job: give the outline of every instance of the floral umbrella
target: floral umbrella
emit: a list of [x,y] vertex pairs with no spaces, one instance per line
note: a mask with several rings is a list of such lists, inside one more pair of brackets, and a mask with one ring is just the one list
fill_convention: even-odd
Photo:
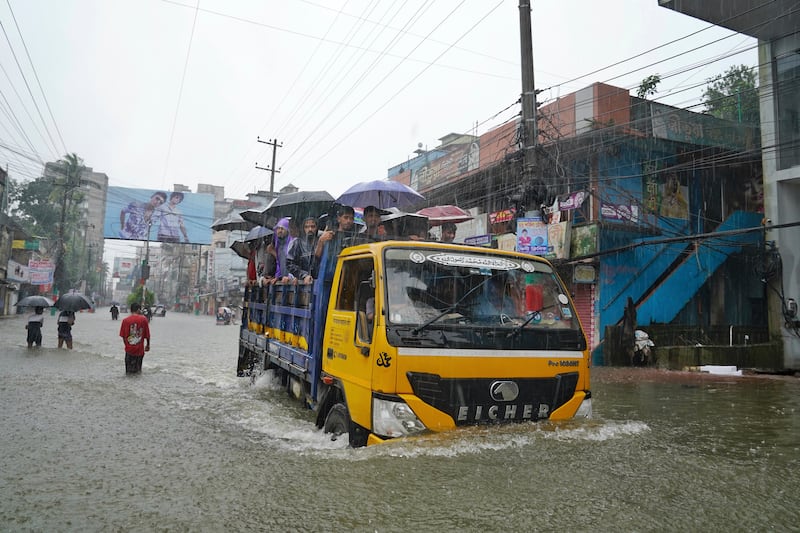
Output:
[[457,223],[468,221],[474,218],[469,212],[455,205],[440,205],[425,208],[418,211],[416,213],[427,217],[431,226],[437,226],[448,222]]

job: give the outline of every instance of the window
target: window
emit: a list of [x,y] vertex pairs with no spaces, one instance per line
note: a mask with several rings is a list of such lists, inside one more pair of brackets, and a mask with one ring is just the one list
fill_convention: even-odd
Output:
[[363,282],[368,282],[373,274],[374,266],[372,257],[358,259],[348,260],[343,263],[339,287],[339,291],[337,296],[336,309],[342,311],[355,311],[364,309],[357,309],[357,297],[359,294],[359,288]]
[[776,94],[777,142],[777,165],[780,170],[800,165],[800,53],[797,49],[778,54],[775,60]]

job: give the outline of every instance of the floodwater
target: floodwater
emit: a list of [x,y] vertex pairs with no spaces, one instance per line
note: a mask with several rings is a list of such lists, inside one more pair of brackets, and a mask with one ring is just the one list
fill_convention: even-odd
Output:
[[706,375],[634,369],[595,369],[593,374],[594,420],[579,422],[530,424],[470,429],[354,450],[316,430],[311,415],[265,378],[253,385],[235,377],[237,326],[216,326],[213,318],[172,313],[152,319],[153,342],[141,376],[125,377],[119,326],[105,310],[77,315],[74,351],[56,349],[55,317],[46,316],[44,349],[27,350],[23,318],[0,319],[0,531],[476,531],[786,531],[800,528],[800,378],[774,377],[720,378]]

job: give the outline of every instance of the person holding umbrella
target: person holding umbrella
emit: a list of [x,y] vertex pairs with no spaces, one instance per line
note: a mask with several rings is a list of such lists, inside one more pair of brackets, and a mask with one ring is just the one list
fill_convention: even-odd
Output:
[[23,298],[13,305],[20,307],[31,307],[35,308],[34,312],[28,316],[28,320],[25,327],[27,331],[27,338],[28,348],[32,348],[35,343],[38,348],[42,343],[41,329],[43,325],[43,321],[44,317],[43,312],[43,308],[53,306],[54,302],[48,298],[40,295],[32,295]]
[[337,209],[336,230],[328,228],[319,236],[315,250],[315,255],[319,260],[319,277],[323,279],[331,279],[335,265],[335,261],[342,249],[351,244],[355,235],[355,225],[354,210],[352,206],[342,205]]
[[382,228],[381,225],[381,215],[388,213],[380,209],[375,206],[371,205],[364,208],[363,213],[363,219],[365,223],[365,227],[360,232],[359,237],[362,237],[365,242],[372,242],[381,241],[385,235],[381,235]]
[[58,326],[58,347],[61,348],[66,343],[68,350],[73,348],[71,329],[75,321],[75,312],[93,308],[93,302],[83,295],[73,290],[60,296],[53,306],[57,308],[61,311],[57,320]]
[[73,349],[73,340],[71,331],[75,321],[75,313],[72,311],[62,310],[57,319],[58,331],[58,348],[62,348],[65,342],[68,349]]
[[327,227],[318,240],[315,251],[315,255],[320,258],[327,242],[333,242],[334,257],[338,256],[338,254],[345,246],[349,245],[355,234],[355,216],[353,207],[345,205],[341,205],[337,210],[337,226],[335,231]]
[[32,314],[28,317],[28,321],[26,325],[27,335],[27,343],[29,350],[35,344],[37,348],[42,346],[42,336],[41,329],[43,325],[44,316],[43,313],[43,307],[37,306]]

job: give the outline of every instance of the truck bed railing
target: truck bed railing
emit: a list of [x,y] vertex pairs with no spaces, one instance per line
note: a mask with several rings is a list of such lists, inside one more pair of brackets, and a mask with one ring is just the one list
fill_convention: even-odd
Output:
[[265,368],[272,366],[280,368],[310,383],[310,394],[313,399],[316,395],[317,383],[321,370],[321,360],[318,352],[322,342],[322,328],[316,329],[315,325],[324,323],[324,313],[319,320],[320,307],[327,305],[315,306],[316,301],[328,301],[317,293],[327,285],[319,280],[311,284],[275,283],[262,287],[254,286],[245,288],[240,336],[240,343],[246,348],[265,360]]

